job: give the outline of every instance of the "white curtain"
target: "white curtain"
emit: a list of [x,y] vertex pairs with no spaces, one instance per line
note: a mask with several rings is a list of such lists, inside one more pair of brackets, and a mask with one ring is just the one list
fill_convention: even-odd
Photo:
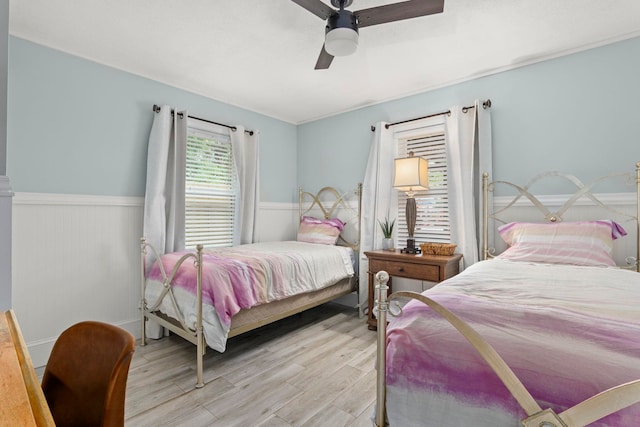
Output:
[[[476,105],[477,123],[476,134],[478,150],[478,163],[476,179],[477,185],[476,194],[479,194],[477,206],[476,207],[477,211],[478,225],[477,229],[478,233],[478,247],[480,251],[483,247],[482,224],[483,211],[482,213],[482,202],[483,198],[482,189],[482,174],[487,172],[490,182],[493,178],[492,165],[493,161],[492,150],[492,132],[490,106],[490,101],[487,99],[488,106],[480,101],[476,100],[475,105]],[[488,243],[489,247],[493,247],[493,233],[489,233]],[[493,200],[492,193],[489,193],[488,206],[493,206]],[[481,251],[478,258],[482,259]]]
[[155,113],[148,144],[147,173],[144,214],[143,234],[147,241],[161,253],[173,252],[184,248],[185,210],[184,206],[187,123],[188,113],[184,111],[172,113],[171,106],[163,105],[159,111]]
[[484,109],[483,104],[476,100],[475,108],[469,109],[465,114],[460,107],[455,106],[450,109],[451,114],[446,117],[446,136],[448,179],[449,210],[451,226],[451,241],[457,245],[457,251],[463,254],[465,267],[477,262],[479,258],[479,232],[482,196],[481,191],[482,172],[487,172],[491,175],[491,130],[489,109]]
[[375,130],[372,141],[362,189],[362,208],[359,277],[359,301],[360,313],[368,304],[368,262],[363,252],[375,249],[380,249],[383,236],[377,221],[381,220],[390,215],[394,216],[392,208],[395,204],[393,184],[393,165],[396,154],[397,148],[393,142],[392,132],[385,127],[386,123],[380,122],[375,125]]
[[234,238],[234,244],[244,244],[253,243],[256,236],[255,232],[257,225],[259,198],[259,163],[258,132],[249,133],[245,132],[245,128],[241,126],[236,126],[236,130],[230,133],[233,149],[233,154],[238,178],[240,195],[236,210],[236,226]]

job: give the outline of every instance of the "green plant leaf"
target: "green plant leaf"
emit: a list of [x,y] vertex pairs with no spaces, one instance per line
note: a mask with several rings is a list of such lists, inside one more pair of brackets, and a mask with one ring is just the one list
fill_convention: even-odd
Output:
[[395,223],[395,219],[391,221],[390,222],[389,218],[385,218],[383,222],[379,220],[378,221],[382,231],[385,238],[392,238],[393,231]]

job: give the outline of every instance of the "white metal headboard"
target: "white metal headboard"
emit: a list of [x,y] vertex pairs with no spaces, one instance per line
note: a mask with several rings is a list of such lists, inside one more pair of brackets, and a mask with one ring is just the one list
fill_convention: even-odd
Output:
[[[640,253],[640,161],[635,166],[635,173],[614,173],[599,178],[588,184],[584,184],[581,180],[573,175],[554,171],[540,174],[531,179],[524,187],[507,181],[499,181],[489,182],[489,177],[487,173],[483,174],[482,252],[481,256],[483,260],[495,256],[495,249],[489,242],[490,223],[505,223],[509,221],[502,219],[506,212],[525,201],[541,215],[543,220],[550,222],[559,222],[563,220],[566,213],[577,205],[580,200],[588,199],[593,206],[598,206],[600,210],[634,222],[636,239],[635,254],[626,258],[626,263],[636,270],[640,272],[640,264],[638,260]],[[635,214],[626,213],[612,207],[602,200],[602,195],[598,196],[593,191],[597,184],[617,178],[622,179],[629,185],[635,185],[635,193],[636,205]],[[531,187],[540,181],[557,177],[575,187],[575,191],[556,207],[551,207],[543,202],[543,197],[532,192]],[[489,207],[493,194],[498,186],[505,186],[516,191],[515,195],[503,206],[499,208]]]
[[360,245],[361,202],[362,186],[360,182],[356,189],[343,193],[332,187],[324,187],[314,194],[299,188],[299,221],[305,215],[317,215],[321,216],[325,219],[338,218],[345,224],[345,228],[338,238],[338,244],[352,248],[358,254]]

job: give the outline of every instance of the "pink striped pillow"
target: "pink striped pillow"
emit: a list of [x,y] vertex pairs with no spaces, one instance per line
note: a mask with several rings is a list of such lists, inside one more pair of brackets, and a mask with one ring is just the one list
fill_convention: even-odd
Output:
[[513,222],[499,227],[498,232],[509,247],[498,258],[520,261],[590,266],[616,266],[612,258],[613,240],[628,234],[616,221],[606,220],[598,221],[587,221],[556,223],[531,223]]
[[344,229],[344,224],[339,218],[327,219],[319,219],[307,216],[303,216],[300,222],[297,237],[297,241],[301,242],[325,244],[330,245],[335,245],[340,233]]

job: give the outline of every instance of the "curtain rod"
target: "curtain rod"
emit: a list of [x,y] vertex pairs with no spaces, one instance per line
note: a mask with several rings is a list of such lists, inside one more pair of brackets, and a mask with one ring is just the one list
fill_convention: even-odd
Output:
[[[406,123],[419,120],[438,116],[443,115],[450,115],[452,111],[448,110],[441,112],[432,114],[425,116],[420,117],[392,123],[385,124],[385,128],[388,129],[392,126]],[[491,101],[492,100],[488,99],[482,103],[483,109],[491,108]],[[469,109],[475,108],[475,105],[468,106],[462,107],[462,112],[467,113]],[[371,125],[371,131],[375,131],[375,126]]]
[[[196,117],[192,116],[187,116],[190,118],[208,123],[226,127],[234,131],[237,131],[237,127],[220,123],[209,120]],[[154,112],[160,112],[161,108],[161,107],[156,104],[154,104],[153,109]],[[248,133],[249,135],[253,135],[255,131],[249,130],[245,130],[245,133]],[[174,113],[173,108],[171,112],[172,114]],[[183,113],[179,113],[180,116]]]

